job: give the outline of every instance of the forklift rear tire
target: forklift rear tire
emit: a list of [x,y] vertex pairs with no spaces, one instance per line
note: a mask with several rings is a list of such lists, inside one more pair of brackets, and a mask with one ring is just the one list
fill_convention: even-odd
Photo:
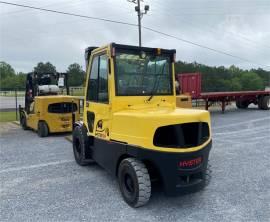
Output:
[[120,188],[121,193],[126,203],[135,208],[145,205],[149,200],[151,195],[151,183],[149,174],[147,169],[144,164],[140,161],[134,158],[127,158],[123,160],[122,160],[119,166],[118,171],[118,180]]
[[42,121],[41,120],[38,124],[38,128],[37,132],[40,137],[47,137],[49,133],[49,130],[47,125],[46,122]]
[[25,114],[21,114],[20,123],[23,130],[27,130],[28,129],[27,124],[27,120]]
[[89,144],[89,140],[88,136],[83,133],[83,128],[77,125],[73,131],[73,139],[72,137],[73,145],[73,150],[75,159],[78,165],[83,166],[90,165],[88,164],[95,162],[89,157],[91,156]]

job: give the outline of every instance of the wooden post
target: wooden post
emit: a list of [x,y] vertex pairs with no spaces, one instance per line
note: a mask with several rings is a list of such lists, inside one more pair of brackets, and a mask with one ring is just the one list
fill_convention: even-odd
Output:
[[206,99],[205,102],[205,110],[208,110],[209,104],[208,103],[208,99]]
[[16,113],[16,120],[18,120],[18,111],[17,102],[18,104],[17,99],[17,89],[15,89],[15,99]]
[[226,112],[225,111],[226,104],[224,100],[222,100],[222,113]]

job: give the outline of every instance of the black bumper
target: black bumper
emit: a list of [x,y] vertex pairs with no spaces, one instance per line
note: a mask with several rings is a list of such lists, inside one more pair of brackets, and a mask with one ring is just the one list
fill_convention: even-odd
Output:
[[[200,190],[205,186],[206,178],[206,172],[208,161],[209,153],[212,146],[212,142],[209,142],[205,147],[198,151],[193,152],[179,153],[169,153],[156,151],[145,149],[140,149],[130,146],[127,147],[127,153],[145,162],[151,163],[157,171],[162,181],[165,193],[170,196],[194,192]],[[193,165],[190,167],[189,163],[197,163]]]

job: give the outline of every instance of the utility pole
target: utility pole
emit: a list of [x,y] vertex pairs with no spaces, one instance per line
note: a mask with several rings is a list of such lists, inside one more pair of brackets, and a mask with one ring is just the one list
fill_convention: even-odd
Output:
[[141,15],[140,2],[140,0],[137,0],[137,9],[136,11],[136,6],[135,9],[136,12],[137,10],[138,20],[138,27],[139,31],[138,29],[139,33],[139,47],[141,47],[141,17],[142,19]]
[[141,0],[128,0],[128,1],[138,5],[135,6],[135,10],[137,13],[138,19],[138,23],[139,39],[139,47],[143,46],[142,45],[141,30],[141,20],[144,14],[147,14],[147,11],[149,11],[149,5],[145,5],[144,7],[144,11],[142,13],[141,8],[141,3],[140,5]]

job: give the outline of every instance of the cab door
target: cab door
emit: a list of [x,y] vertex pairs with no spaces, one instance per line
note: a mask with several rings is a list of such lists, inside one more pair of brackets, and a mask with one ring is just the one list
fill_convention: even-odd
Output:
[[27,125],[31,128],[37,130],[37,125],[39,118],[39,112],[37,110],[37,102],[32,102],[30,106],[30,111],[27,118]]
[[108,59],[107,50],[102,51],[94,54],[91,59],[91,65],[88,77],[86,97],[85,106],[84,119],[86,123],[88,130],[89,134],[98,138],[102,139],[109,140],[110,132],[110,124],[111,120],[110,111],[111,107],[109,99],[109,83],[108,78],[109,72],[108,63]]

